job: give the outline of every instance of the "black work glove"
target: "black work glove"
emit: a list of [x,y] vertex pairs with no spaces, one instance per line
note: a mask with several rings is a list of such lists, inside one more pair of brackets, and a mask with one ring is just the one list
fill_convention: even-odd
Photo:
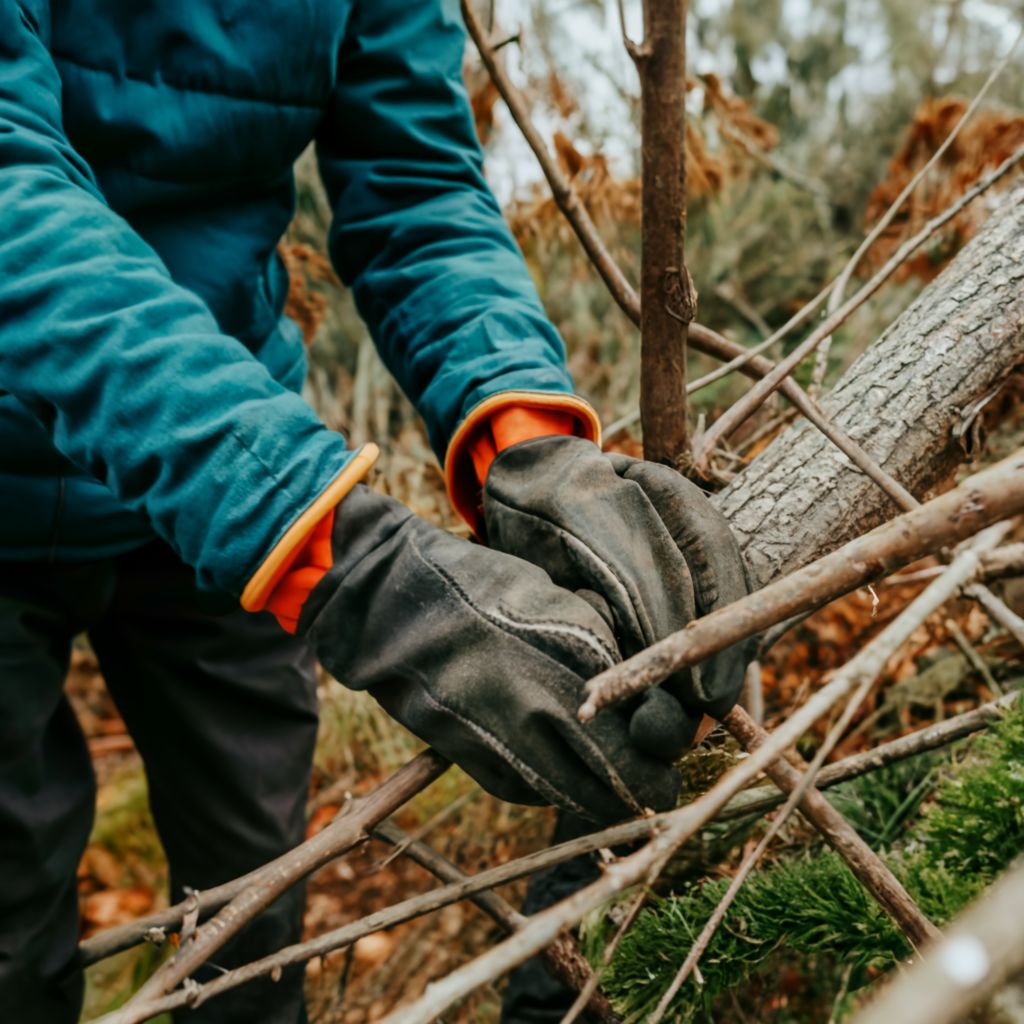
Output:
[[598,821],[614,820],[648,807],[662,809],[674,806],[680,779],[673,768],[637,750],[630,742],[628,714],[611,708],[584,727],[576,718],[586,680],[619,660],[611,629],[589,603],[552,583],[547,573],[519,559],[468,542],[429,525],[394,500],[358,485],[337,508],[332,539],[334,564],[305,601],[297,630],[308,637],[325,667],[349,687],[368,690],[391,715],[473,776],[484,788],[503,799],[524,803],[552,803]]
[[[520,442],[497,455],[488,472],[482,498],[488,542],[495,549],[520,556],[545,569],[557,585],[571,590],[596,592],[610,608],[616,639],[625,658],[684,627],[689,621],[749,593],[742,557],[728,524],[699,488],[670,468],[616,454],[605,454],[591,442],[577,437],[551,436]],[[635,743],[655,756],[673,759],[690,745],[704,713],[720,719],[739,698],[747,656],[746,645],[738,645],[666,680],[662,689],[648,690],[633,712],[632,733]]]

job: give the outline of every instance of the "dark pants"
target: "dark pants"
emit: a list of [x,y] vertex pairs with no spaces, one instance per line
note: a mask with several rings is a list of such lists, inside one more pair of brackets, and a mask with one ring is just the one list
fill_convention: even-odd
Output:
[[[184,885],[202,890],[251,870],[300,842],[304,832],[304,807],[317,726],[313,662],[304,644],[286,635],[271,617],[235,611],[218,615],[205,609],[195,593],[191,574],[165,546],[154,544],[117,558],[77,565],[0,563],[0,1020],[52,1024],[77,1024],[82,998],[82,974],[75,961],[79,928],[75,870],[88,838],[94,815],[95,783],[85,738],[62,691],[74,635],[87,631],[109,689],[144,760],[153,814],[170,866],[173,901],[181,898]],[[275,984],[268,980],[245,986],[180,1017],[191,1024],[298,1024],[303,1021],[300,969]],[[303,894],[294,888],[213,957],[225,968],[254,959],[300,938]]]
[[[558,1024],[574,1002],[577,995],[549,972],[542,957],[538,955],[527,960],[511,973],[503,1001],[501,1017],[502,1024]],[[522,909],[523,914],[533,915],[566,898],[593,882],[600,876],[599,858],[596,853],[581,856],[538,873],[532,877]],[[556,845],[592,832],[598,827],[566,812],[559,812],[550,845]]]

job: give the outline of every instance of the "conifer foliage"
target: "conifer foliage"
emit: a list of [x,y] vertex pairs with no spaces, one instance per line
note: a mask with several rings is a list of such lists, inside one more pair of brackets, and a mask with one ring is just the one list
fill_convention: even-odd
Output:
[[[881,841],[885,858],[927,916],[940,925],[950,919],[994,880],[1024,849],[1024,706],[1019,701],[994,731],[973,741],[959,760],[920,758],[846,784],[829,796],[865,837]],[[718,1000],[746,982],[755,985],[785,965],[801,962],[805,988],[814,983],[806,958],[826,969],[833,992],[836,979],[845,971],[851,992],[912,954],[904,938],[836,855],[812,845],[750,877],[700,963],[703,985],[689,981],[675,999],[668,1020],[683,1022],[717,1019]],[[640,1021],[651,1013],[676,972],[683,957],[728,886],[729,879],[717,878],[697,883],[657,902],[642,914],[622,942],[602,987],[628,1021]],[[609,926],[606,919],[588,933],[589,946],[597,953],[603,948]]]

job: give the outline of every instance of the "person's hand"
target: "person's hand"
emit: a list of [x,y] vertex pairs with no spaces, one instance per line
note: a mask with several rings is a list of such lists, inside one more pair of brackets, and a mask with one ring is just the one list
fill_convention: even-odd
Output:
[[[521,442],[500,452],[491,464],[482,494],[488,542],[492,548],[524,558],[543,568],[560,587],[583,593],[596,592],[610,611],[616,639],[626,658],[687,624],[690,620],[748,594],[743,559],[729,526],[699,488],[670,468],[616,454],[605,454],[590,441],[568,436],[549,436]],[[720,719],[739,698],[747,656],[746,646],[739,644],[666,681],[662,689],[649,690],[634,711],[632,730],[634,742],[654,755],[669,759],[678,756],[693,740],[704,714]]]
[[358,485],[344,499],[335,512],[332,539],[333,565],[312,591],[299,616],[298,632],[309,637],[323,665],[348,687],[368,690],[392,716],[464,769],[492,794],[517,803],[552,803],[592,819],[608,822],[650,807],[659,810],[674,806],[680,779],[673,767],[636,749],[629,737],[629,714],[612,708],[584,727],[575,716],[584,698],[583,682],[620,659],[611,629],[590,603],[553,584],[546,572],[520,559],[468,542],[429,525],[396,501]]

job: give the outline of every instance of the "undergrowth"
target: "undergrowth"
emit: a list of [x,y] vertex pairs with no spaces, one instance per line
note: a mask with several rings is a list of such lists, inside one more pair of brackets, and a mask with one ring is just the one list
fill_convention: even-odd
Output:
[[[969,744],[967,754],[957,762],[939,755],[895,765],[838,788],[830,798],[870,843],[884,852],[887,861],[925,914],[941,925],[977,896],[1020,853],[1024,832],[1024,708],[1018,701],[997,727]],[[717,1018],[725,994],[796,957],[833,965],[834,992],[842,975],[850,990],[862,986],[910,955],[906,940],[835,853],[813,847],[762,870],[747,880],[700,962],[701,985],[688,979],[664,1019],[678,1023]],[[653,1010],[700,931],[728,886],[730,880],[713,878],[659,900],[643,912],[621,943],[601,987],[628,1021],[643,1021]],[[610,935],[608,919],[589,926],[584,936],[588,953],[596,959]]]

